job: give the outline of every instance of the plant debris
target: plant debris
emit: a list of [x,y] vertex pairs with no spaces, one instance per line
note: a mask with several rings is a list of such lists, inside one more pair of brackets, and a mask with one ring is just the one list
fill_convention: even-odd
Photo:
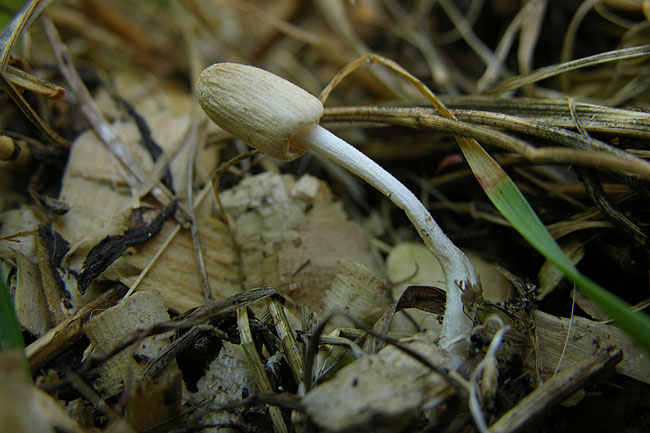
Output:
[[[158,1],[32,0],[6,3],[0,10],[0,296],[5,313],[0,318],[0,432],[341,432],[350,431],[531,432],[593,430],[650,431],[650,354],[648,213],[650,170],[649,2],[638,0],[521,1],[269,0]],[[315,108],[308,127],[282,135],[281,161],[247,147],[266,128],[285,129],[248,109],[238,113],[239,128],[223,130],[205,116],[205,69],[216,63],[270,77],[263,69],[296,85]],[[319,124],[364,154],[342,162],[350,168],[369,157],[412,191],[451,242],[420,242],[431,234],[415,229],[391,201],[398,191],[376,190],[315,151],[294,160]],[[268,85],[234,77],[224,91],[235,96],[242,89],[258,89],[238,104],[260,99]],[[476,273],[454,274],[454,244]],[[266,109],[292,117],[296,96]],[[207,102],[209,113],[216,106],[232,107],[232,97]]]

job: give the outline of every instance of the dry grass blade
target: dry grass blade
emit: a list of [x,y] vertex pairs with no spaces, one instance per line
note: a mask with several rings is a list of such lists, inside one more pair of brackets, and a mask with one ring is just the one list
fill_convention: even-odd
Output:
[[[575,123],[566,100],[535,99],[529,98],[497,98],[486,96],[447,97],[440,98],[444,103],[460,116],[467,110],[507,114],[526,119],[533,120],[537,123],[549,126],[565,128],[575,128]],[[587,131],[611,134],[617,134],[631,137],[650,138],[650,115],[643,111],[623,109],[581,102],[575,102],[575,112],[581,123]]]
[[[442,117],[425,108],[357,107],[328,109],[322,120],[327,121],[377,122],[447,133],[459,137],[473,138],[496,147],[521,155],[528,161],[539,164],[550,163],[581,164],[615,171],[625,174],[633,174],[645,179],[650,179],[650,164],[641,159],[622,152],[611,153],[553,147],[537,148],[520,139],[495,130],[470,123]],[[483,116],[481,121],[492,126],[508,126],[515,131],[532,133],[546,137],[556,137],[555,141],[566,142],[569,137],[574,144],[598,144],[593,140],[586,140],[568,132],[559,130],[554,131],[544,126],[536,127],[534,123],[498,115]],[[473,119],[472,114],[466,114],[466,118]]]
[[24,3],[23,7],[3,30],[0,36],[0,72],[4,72],[11,52],[14,46],[21,37],[23,33],[33,22],[40,14],[52,1],[33,0]]
[[[603,0],[589,0],[583,2],[577,10],[571,20],[566,32],[560,56],[560,61],[564,63],[569,61],[572,55],[574,47],[576,34],[580,24],[587,14],[594,6]],[[565,92],[568,92],[569,86],[569,78],[570,74],[564,74],[560,77],[562,88]]]
[[455,27],[467,43],[475,52],[484,64],[489,65],[493,60],[494,54],[476,35],[466,20],[462,15],[455,4],[455,3],[449,0],[439,0],[440,6],[441,6],[455,25]]
[[508,91],[517,89],[528,84],[534,83],[569,71],[616,61],[628,60],[643,57],[650,55],[650,45],[640,46],[610,51],[579,59],[555,65],[540,68],[528,75],[516,77],[503,81],[497,86],[485,92],[489,95],[498,95]]
[[23,71],[10,65],[7,65],[7,69],[3,73],[6,79],[14,85],[20,88],[45,97],[55,99],[65,99],[65,89],[52,83],[48,82]]
[[294,332],[288,322],[285,310],[280,300],[274,297],[269,301],[268,306],[270,312],[273,318],[278,335],[282,342],[284,353],[295,379],[298,384],[301,384],[303,371],[303,361],[301,349],[294,336]]
[[[430,38],[428,38],[414,27],[414,23],[415,17],[409,16],[401,5],[393,0],[382,0],[386,6],[396,18],[398,22],[393,31],[418,49],[422,54],[426,62],[432,77],[436,85],[442,87],[448,86],[451,81],[451,74],[448,68],[443,61],[442,57],[437,47],[432,42]],[[368,51],[367,48],[364,52]]]
[[315,33],[289,23],[270,14],[261,8],[243,1],[221,0],[216,0],[216,2],[228,7],[237,9],[244,13],[249,14],[262,22],[275,28],[279,31],[315,47],[326,49],[334,42],[326,36]]
[[[347,43],[353,52],[345,56],[348,62],[356,56],[363,56],[371,50],[368,47],[357,34],[346,10],[345,2],[341,0],[318,0],[317,3],[321,12],[327,21],[329,25],[339,37]],[[371,70],[370,73],[397,97],[404,98],[405,92],[393,77],[380,70],[379,71]],[[328,44],[328,48],[337,45],[337,41],[332,41],[334,45]]]
[[[22,83],[29,86],[34,85],[25,82],[25,74],[21,72],[19,76],[11,71],[18,71],[14,68],[11,68],[7,63],[13,47],[21,37],[23,33],[40,14],[52,1],[43,1],[33,0],[24,4],[21,10],[4,29],[0,37],[0,83],[4,89],[10,96],[18,106],[25,116],[56,144],[67,147],[70,143],[61,137],[46,123],[42,119],[27,102],[23,96],[14,86],[12,79],[20,78],[19,84]],[[63,94],[59,91],[54,90],[54,95],[59,96]],[[42,82],[39,88],[44,87]]]
[[[507,55],[513,43],[515,36],[518,31],[522,31],[522,38],[525,31],[533,31],[535,25],[524,27],[531,18],[531,14],[537,11],[541,2],[536,0],[527,2],[525,6],[520,10],[508,26],[501,39],[495,51],[494,55],[490,61],[484,73],[477,83],[477,92],[481,93],[497,79]],[[530,46],[529,48],[528,55],[532,55],[533,51]],[[527,65],[525,59],[522,64]],[[524,47],[522,42],[520,49]]]
[[[105,144],[121,163],[124,169],[123,175],[131,187],[137,190],[140,183],[146,182],[147,176],[137,160],[133,157],[119,137],[115,133],[106,120],[76,71],[66,48],[63,44],[53,23],[48,17],[43,17],[43,26],[51,44],[62,72],[80,100],[82,112],[93,126],[96,132]],[[164,186],[159,181],[150,192],[165,206],[172,202],[174,198],[170,191]],[[186,211],[179,205],[180,212],[176,212],[176,217],[181,223],[186,224]]]
[[[264,369],[261,359],[255,345],[250,328],[247,310],[246,307],[237,310],[237,320],[241,342],[256,383],[260,392],[270,394],[274,391]],[[280,408],[273,406],[268,406],[274,429],[278,433],[289,431],[283,418]]]
[[26,117],[36,126],[54,143],[60,146],[69,147],[70,143],[58,134],[46,123],[42,119],[25,99],[24,97],[7,78],[3,72],[0,76],[0,84],[9,95]]

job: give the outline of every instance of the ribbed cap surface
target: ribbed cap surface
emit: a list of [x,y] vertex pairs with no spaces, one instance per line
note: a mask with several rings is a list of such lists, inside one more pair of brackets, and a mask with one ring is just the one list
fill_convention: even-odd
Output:
[[290,141],[299,130],[318,123],[323,113],[323,106],[317,98],[301,88],[267,71],[252,66],[232,63],[217,63],[204,70],[200,75],[197,82],[197,91],[201,107],[212,120],[223,129],[263,152],[280,160],[289,161],[303,155],[308,148]]

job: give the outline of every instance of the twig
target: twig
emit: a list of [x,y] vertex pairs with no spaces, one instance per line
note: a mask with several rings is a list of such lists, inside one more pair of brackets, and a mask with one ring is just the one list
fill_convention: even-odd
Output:
[[113,287],[84,306],[73,315],[63,321],[25,348],[25,352],[30,364],[31,371],[36,371],[66,349],[83,334],[83,323],[96,311],[105,309],[113,305],[123,297],[126,292],[126,288],[123,284],[118,284]]

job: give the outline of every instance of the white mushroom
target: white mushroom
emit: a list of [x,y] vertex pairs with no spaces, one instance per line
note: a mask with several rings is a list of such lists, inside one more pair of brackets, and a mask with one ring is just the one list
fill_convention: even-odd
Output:
[[310,150],[338,164],[360,177],[380,191],[397,206],[403,209],[425,244],[439,261],[445,274],[447,298],[443,334],[444,341],[448,342],[458,336],[467,334],[473,325],[463,311],[459,282],[463,281],[477,285],[477,278],[469,260],[447,237],[424,206],[409,189],[381,167],[354,147],[317,124],[323,113],[323,105],[318,99],[299,87],[267,71],[252,66],[230,63],[217,63],[204,70],[199,76],[197,86],[199,101],[204,111],[217,125],[252,146],[280,160],[289,161],[295,159]]

